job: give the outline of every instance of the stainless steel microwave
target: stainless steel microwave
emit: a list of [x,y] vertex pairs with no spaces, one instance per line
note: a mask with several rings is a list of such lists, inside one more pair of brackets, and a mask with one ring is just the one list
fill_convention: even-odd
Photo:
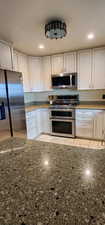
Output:
[[51,79],[52,87],[53,89],[64,88],[76,89],[77,87],[77,73],[63,73],[65,74],[60,74],[52,75]]

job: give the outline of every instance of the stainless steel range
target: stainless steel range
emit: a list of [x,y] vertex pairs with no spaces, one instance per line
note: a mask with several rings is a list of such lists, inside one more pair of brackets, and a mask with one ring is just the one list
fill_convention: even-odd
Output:
[[49,96],[50,104],[51,104],[50,109],[50,114],[51,130],[51,134],[54,135],[58,136],[73,137],[74,139],[75,135],[75,104],[76,106],[79,102],[79,96],[77,95],[63,95],[59,96],[58,95],[54,96]]

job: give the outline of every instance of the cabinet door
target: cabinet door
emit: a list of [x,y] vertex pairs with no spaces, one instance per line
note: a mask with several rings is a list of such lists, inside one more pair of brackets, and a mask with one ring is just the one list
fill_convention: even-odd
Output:
[[32,139],[36,138],[38,135],[38,131],[37,116],[37,112],[35,109],[34,111],[28,112],[26,113],[26,117],[27,131],[27,138]]
[[12,70],[12,62],[11,47],[10,46],[4,43],[0,42],[0,67],[4,69],[8,69]]
[[50,56],[46,56],[42,58],[42,77],[44,89],[46,91],[51,89],[51,57]]
[[76,112],[76,136],[78,137],[89,138],[93,138],[93,131],[94,133],[93,126],[94,114],[94,110],[82,109],[77,109]]
[[29,75],[30,83],[31,91],[39,91],[43,90],[43,80],[40,78],[42,78],[41,76],[42,72],[41,68],[42,64],[41,57],[28,57],[28,61]]
[[101,140],[105,140],[105,110],[95,110],[94,125],[94,139]]
[[19,71],[18,60],[18,53],[15,51],[13,51],[13,70],[18,72]]
[[38,137],[42,131],[41,128],[41,118],[40,109],[36,109],[38,110],[34,110],[30,112],[28,112],[26,113],[26,117],[27,131],[27,137],[30,139],[34,139]]
[[49,115],[49,111],[50,110],[46,109],[42,108],[44,109],[40,109],[41,121],[41,126],[42,128],[41,129],[42,133],[49,133],[50,131],[50,124]]
[[30,81],[28,75],[27,59],[27,56],[23,54],[18,53],[18,57],[17,62],[18,60],[18,71],[22,73],[23,77],[23,82],[24,90],[25,92],[29,92],[30,90]]
[[92,71],[91,66],[92,68],[91,62],[92,64],[91,59],[91,50],[81,50],[83,51],[79,51],[78,54],[78,88],[81,89],[91,89],[92,87],[91,75]]
[[76,52],[73,52],[69,53],[65,53],[64,56],[64,68],[65,72],[69,73],[76,72],[77,72],[76,69]]
[[105,48],[97,48],[93,50],[93,68],[92,81],[94,89],[105,89]]
[[63,72],[64,68],[64,55],[63,54],[61,55],[54,55],[51,57],[52,67],[52,74],[58,74],[62,72]]

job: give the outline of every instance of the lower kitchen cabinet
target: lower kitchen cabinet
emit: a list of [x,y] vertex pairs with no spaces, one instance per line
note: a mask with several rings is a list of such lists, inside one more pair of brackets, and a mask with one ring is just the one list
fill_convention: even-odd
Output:
[[92,138],[93,136],[93,122],[94,114],[94,110],[77,109],[76,112],[76,135],[77,137]]
[[42,133],[49,133],[50,129],[49,114],[49,113],[48,109],[40,108],[42,109],[37,109],[30,112],[27,112],[26,115],[27,132],[27,136],[29,139],[33,139],[37,137]]
[[[91,139],[96,140],[105,140],[105,110],[91,109],[76,109],[76,137]],[[50,127],[49,112],[48,108],[40,108],[26,113],[27,134],[27,136],[29,139],[33,139],[37,137],[42,133],[50,134]]]
[[27,132],[27,137],[30,139],[34,139],[38,134],[38,129],[37,125],[38,127],[37,120],[37,111],[35,110],[36,111],[27,112],[26,114],[26,118]]
[[40,124],[41,128],[41,133],[50,133],[50,125],[49,114],[49,110],[44,108],[40,109],[40,122],[41,126]]
[[91,139],[100,140],[105,140],[105,110],[85,109],[77,109],[76,112],[76,136],[79,137],[87,138]]
[[93,125],[94,127],[94,139],[105,140],[105,110],[94,110],[96,111],[96,115],[95,116]]

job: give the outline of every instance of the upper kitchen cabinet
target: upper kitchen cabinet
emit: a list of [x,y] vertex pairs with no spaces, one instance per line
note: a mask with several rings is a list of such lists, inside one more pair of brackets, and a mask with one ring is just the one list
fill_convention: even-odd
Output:
[[42,57],[42,74],[43,86],[43,90],[45,90],[46,91],[51,89],[51,57],[49,56],[44,56],[46,57]]
[[92,58],[91,51],[89,48],[88,50],[84,50],[78,51],[78,70],[77,68],[78,72],[78,88],[81,89],[92,89]]
[[0,67],[4,69],[12,70],[13,69],[12,66],[12,48],[9,44],[8,46],[8,43],[0,42]]
[[53,55],[51,58],[52,71],[50,72],[53,74],[58,74],[62,72],[63,70],[64,72],[64,55],[63,54],[59,54],[57,55]]
[[24,91],[26,92],[30,92],[30,80],[28,74],[28,60],[27,56],[23,54],[16,51],[14,51],[13,56],[13,69],[18,72],[21,72],[23,77],[23,83]]
[[103,48],[95,48],[93,51],[93,65],[92,78],[93,88],[96,89],[105,89],[105,47]]
[[76,52],[72,52],[68,53],[65,53],[64,56],[64,71],[68,73],[77,72],[76,69]]
[[29,56],[28,59],[28,67],[30,82],[31,91],[41,91],[43,90],[43,86],[42,71],[42,58],[40,57],[33,57]]
[[13,70],[18,72],[19,71],[18,60],[18,53],[15,51],[13,51]]

